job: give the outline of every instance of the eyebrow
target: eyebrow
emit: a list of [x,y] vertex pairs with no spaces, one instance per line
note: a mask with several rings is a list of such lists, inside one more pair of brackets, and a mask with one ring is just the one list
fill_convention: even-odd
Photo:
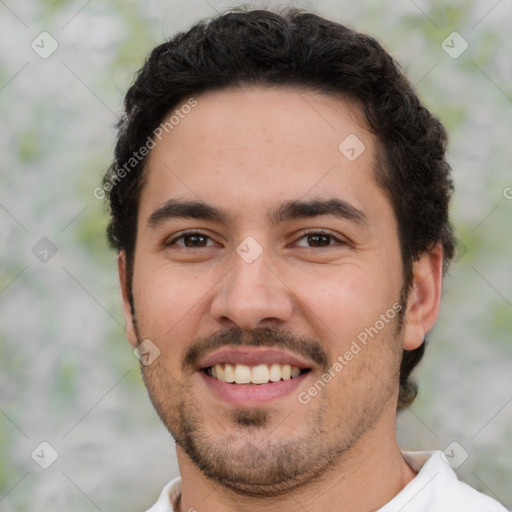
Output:
[[[268,212],[268,220],[272,226],[289,220],[327,215],[351,221],[359,225],[368,226],[369,222],[367,216],[359,209],[344,200],[337,198],[329,199],[315,199],[307,201],[299,200],[286,201],[276,208]],[[228,215],[222,210],[212,205],[197,200],[188,200],[170,199],[150,215],[147,221],[147,227],[153,229],[170,219],[187,218],[217,222],[228,225]]]

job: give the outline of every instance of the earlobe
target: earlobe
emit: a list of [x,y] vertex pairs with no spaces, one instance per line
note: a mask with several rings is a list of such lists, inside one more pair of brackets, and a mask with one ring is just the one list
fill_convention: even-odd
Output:
[[403,341],[405,350],[412,350],[417,348],[423,343],[425,336],[433,327],[437,319],[439,312],[442,288],[443,268],[443,249],[439,242],[430,250],[424,253],[413,264],[413,279],[407,300],[407,307],[404,322],[404,334]]
[[120,251],[118,258],[118,271],[121,291],[122,293],[123,310],[125,322],[125,330],[126,336],[130,344],[135,347],[138,345],[138,338],[135,326],[130,299],[130,290],[128,289],[127,268],[125,251]]

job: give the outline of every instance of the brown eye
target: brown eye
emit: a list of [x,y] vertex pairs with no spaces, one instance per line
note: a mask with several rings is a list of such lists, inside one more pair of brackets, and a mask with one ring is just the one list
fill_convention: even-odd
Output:
[[[197,232],[190,232],[184,233],[165,243],[166,246],[170,246],[175,245],[180,247],[191,248],[193,249],[211,246],[213,244],[208,244],[209,239],[211,241],[210,237],[203,233]],[[180,243],[177,242],[180,241]]]
[[204,247],[206,241],[208,237],[206,237],[202,235],[188,235],[183,237],[181,238],[183,238],[185,242],[185,246],[190,247]]
[[[299,240],[296,245],[300,247],[311,248],[326,248],[331,247],[347,244],[342,240],[329,233],[321,231],[310,231],[312,232],[304,233],[303,235]],[[307,241],[304,243],[298,243],[303,240]]]
[[325,247],[330,245],[330,241],[332,238],[330,235],[318,234],[307,235],[308,243],[315,247]]

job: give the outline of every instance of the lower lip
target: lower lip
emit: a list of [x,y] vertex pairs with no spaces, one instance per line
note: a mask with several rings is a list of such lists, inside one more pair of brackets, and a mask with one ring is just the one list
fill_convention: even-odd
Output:
[[311,371],[302,374],[297,377],[287,380],[283,380],[275,382],[270,382],[266,384],[253,384],[249,385],[245,384],[238,385],[221,381],[208,375],[203,371],[199,371],[200,374],[207,387],[217,396],[236,407],[248,407],[261,405],[293,393],[308,377]]

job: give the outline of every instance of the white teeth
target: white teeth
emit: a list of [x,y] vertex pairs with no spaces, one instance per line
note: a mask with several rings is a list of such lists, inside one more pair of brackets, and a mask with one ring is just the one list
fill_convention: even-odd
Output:
[[269,382],[276,382],[280,380],[287,380],[298,377],[301,373],[301,368],[287,364],[262,364],[251,367],[243,364],[227,364],[217,364],[209,368],[208,374],[217,379],[224,382],[240,384],[265,384]]
[[269,382],[269,370],[266,364],[262,364],[252,368],[251,373],[252,371],[252,377],[251,381],[255,384],[261,384]]
[[[235,382],[235,379],[234,366],[228,363],[224,365],[224,381],[230,383]],[[220,365],[215,365],[218,366],[222,366]]]
[[223,381],[225,380],[225,369],[220,365],[219,364],[216,368],[216,378]]
[[239,364],[235,366],[235,383],[237,384],[241,384],[250,383],[251,381],[251,370],[249,366]]
[[277,381],[281,380],[281,365],[277,364],[272,364],[270,368],[270,381]]

